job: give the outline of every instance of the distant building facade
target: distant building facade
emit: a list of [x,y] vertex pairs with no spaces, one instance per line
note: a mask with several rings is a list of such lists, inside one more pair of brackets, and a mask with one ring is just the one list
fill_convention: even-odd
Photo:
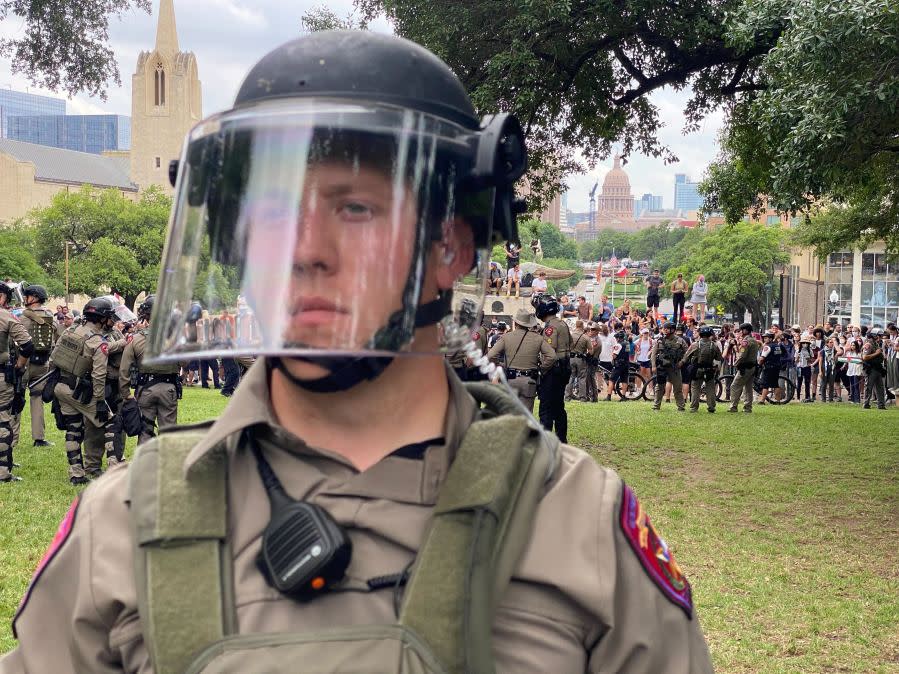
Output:
[[7,138],[7,121],[9,116],[36,115],[65,115],[67,103],[63,100],[47,96],[15,91],[0,88],[0,137]]
[[663,210],[663,200],[662,196],[645,193],[639,200],[635,201],[634,208],[634,217],[638,219],[642,213],[649,212],[657,212]]
[[131,135],[131,121],[129,117],[118,115],[16,115],[7,117],[7,138],[15,140],[82,152],[98,154],[108,151],[126,151],[130,149]]
[[678,210],[688,211],[701,210],[704,200],[699,191],[699,183],[691,181],[686,174],[675,174],[674,199],[674,208]]
[[141,53],[132,80],[132,101],[131,180],[143,189],[153,185],[161,186],[169,195],[173,193],[168,176],[170,161],[179,158],[184,140],[189,131],[202,117],[201,84],[198,75],[197,62],[194,53],[180,51],[177,34],[173,0],[161,0],[160,5],[155,48],[151,51]]

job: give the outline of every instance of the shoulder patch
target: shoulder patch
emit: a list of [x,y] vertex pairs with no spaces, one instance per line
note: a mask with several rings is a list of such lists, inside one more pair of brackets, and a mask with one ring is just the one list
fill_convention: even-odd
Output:
[[547,326],[544,330],[543,334],[547,337],[551,337],[554,333],[554,328],[551,326]]
[[108,356],[108,343],[104,340],[98,347],[101,352],[105,355]]
[[649,576],[667,598],[684,611],[688,618],[692,619],[693,608],[691,588],[687,579],[682,572],[665,542],[658,534],[634,493],[627,485],[623,483],[620,511],[620,526],[631,547]]
[[31,581],[13,619],[13,633],[16,638],[15,625],[16,620],[26,606],[32,591],[45,569],[69,538],[77,515],[80,497],[76,497],[60,523],[48,548],[42,557],[34,573]]
[[471,337],[473,341],[480,339],[480,333],[477,331],[476,331],[472,333]]
[[129,333],[125,338],[126,339],[126,343],[129,344],[133,341],[134,337],[134,335]]

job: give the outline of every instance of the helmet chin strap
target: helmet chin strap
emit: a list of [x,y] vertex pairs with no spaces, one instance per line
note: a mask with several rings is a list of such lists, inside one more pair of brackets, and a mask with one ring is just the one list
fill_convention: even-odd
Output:
[[[367,356],[363,357],[333,356],[310,357],[304,356],[292,356],[288,359],[315,364],[329,371],[324,377],[309,380],[297,378],[286,366],[281,356],[268,359],[272,366],[278,369],[294,386],[313,393],[331,393],[349,390],[362,382],[376,379],[393,361],[395,356]],[[419,306],[416,312],[414,326],[418,328],[437,324],[449,312],[452,295],[451,291],[443,291],[437,299]],[[402,312],[396,312],[391,317],[386,326],[378,331],[372,341],[375,348],[397,348],[400,344],[400,326],[402,319]]]

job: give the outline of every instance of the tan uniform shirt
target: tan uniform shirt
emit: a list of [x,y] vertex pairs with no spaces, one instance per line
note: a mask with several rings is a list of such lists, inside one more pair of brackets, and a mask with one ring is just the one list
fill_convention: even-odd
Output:
[[554,316],[546,319],[542,332],[546,341],[555,351],[558,359],[568,358],[570,354],[571,336],[570,331],[566,322]]
[[[701,338],[689,345],[682,359],[682,362],[690,364],[695,360],[698,355],[697,353],[703,341]],[[711,341],[714,348],[714,358],[717,363],[721,362],[723,358],[720,348],[717,342]]]
[[134,333],[130,341],[127,340],[122,351],[122,355],[119,366],[119,385],[121,396],[126,399],[133,394],[130,388],[130,371],[132,363],[136,363],[139,368],[141,364],[146,346],[146,336],[140,331]]
[[739,354],[735,363],[736,368],[741,366],[745,368],[757,366],[757,361],[759,349],[759,343],[750,335],[738,340],[738,344]]
[[[651,360],[652,368],[656,369],[657,365],[656,361],[658,352],[662,347],[662,342],[666,340],[675,344],[680,344],[680,352],[682,357],[688,347],[684,339],[683,338],[673,335],[667,338],[663,337],[655,341],[655,342],[651,351]],[[678,362],[676,361],[669,365],[670,370],[678,367]]]
[[120,366],[124,350],[129,340],[120,330],[114,328],[104,334],[107,343],[108,353],[107,376],[109,380],[120,380]]
[[[402,571],[413,559],[460,439],[476,415],[476,404],[452,374],[443,441],[424,446],[417,455],[394,453],[360,474],[341,455],[307,445],[278,425],[271,410],[264,362],[252,369],[223,413],[185,462],[186,471],[210,451],[227,451],[230,547],[234,569],[238,629],[240,633],[300,632],[328,626],[395,623],[392,591],[328,593],[304,605],[280,595],[266,583],[255,564],[270,507],[251,452],[245,448],[224,449],[223,441],[249,426],[256,426],[260,447],[291,496],[321,505],[346,529],[354,547],[348,577],[356,582]],[[492,629],[499,674],[613,672],[691,673],[713,671],[698,621],[668,599],[650,577],[623,531],[620,505],[627,494],[619,477],[579,450],[564,445],[559,468],[538,508],[531,540],[502,599]],[[0,660],[0,673],[150,672],[136,606],[131,535],[126,495],[128,467],[117,466],[83,492],[68,535],[43,566],[15,620],[19,646]],[[655,532],[639,507],[630,509],[651,538]],[[284,671],[293,671],[295,663],[284,663]]]
[[21,348],[31,341],[30,334],[18,319],[10,312],[4,308],[0,308],[0,367],[5,366],[9,359],[9,350],[11,346],[15,345]]
[[533,370],[538,369],[545,374],[550,370],[556,359],[556,354],[553,348],[543,339],[539,333],[517,326],[515,330],[507,333],[496,342],[487,355],[491,361],[500,362],[500,358],[505,354],[506,358],[506,368],[518,370]]
[[572,355],[576,354],[581,356],[591,354],[593,350],[592,342],[588,334],[587,335],[584,331],[576,330],[571,333],[571,351]]

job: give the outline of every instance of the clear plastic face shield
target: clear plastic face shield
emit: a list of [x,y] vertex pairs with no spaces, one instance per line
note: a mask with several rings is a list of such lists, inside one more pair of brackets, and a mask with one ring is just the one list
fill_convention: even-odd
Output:
[[[490,218],[493,212],[493,189],[461,191],[459,184],[476,159],[477,133],[428,114],[377,104],[355,104],[308,99],[266,103],[217,115],[198,125],[190,134],[180,168],[177,192],[151,324],[148,354],[157,359],[176,359],[244,355],[393,355],[397,353],[438,353],[446,348],[446,326],[472,328],[478,319],[489,269]],[[197,300],[206,311],[195,328],[191,308]]]

